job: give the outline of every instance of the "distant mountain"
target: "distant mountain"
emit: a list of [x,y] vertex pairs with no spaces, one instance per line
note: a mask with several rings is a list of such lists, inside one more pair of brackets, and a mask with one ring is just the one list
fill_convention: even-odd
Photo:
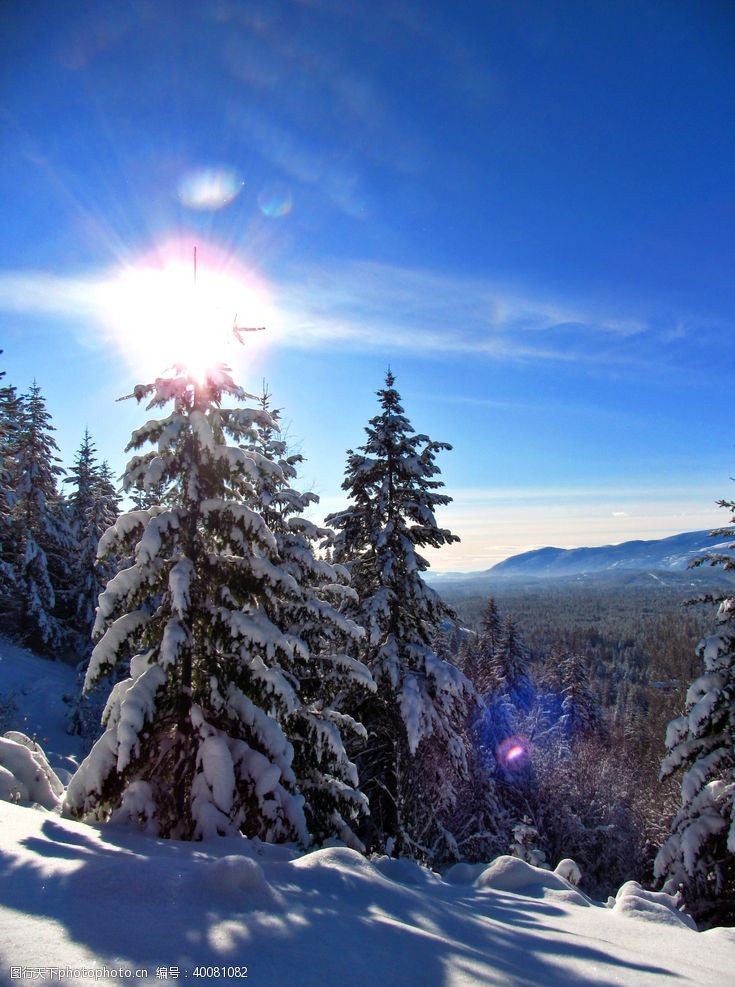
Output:
[[491,582],[557,580],[634,583],[654,581],[676,584],[728,581],[728,577],[721,568],[703,567],[692,570],[688,568],[693,560],[708,553],[735,554],[729,550],[730,540],[716,541],[710,537],[708,530],[684,533],[657,540],[638,540],[600,547],[568,549],[547,547],[513,556],[487,570],[475,573],[453,574],[436,574],[435,579],[442,582]]

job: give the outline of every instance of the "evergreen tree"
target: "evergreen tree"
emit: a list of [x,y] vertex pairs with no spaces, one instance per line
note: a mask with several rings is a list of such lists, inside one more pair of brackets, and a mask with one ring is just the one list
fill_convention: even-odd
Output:
[[90,744],[99,736],[102,713],[112,685],[129,674],[129,668],[121,664],[112,676],[99,681],[93,689],[85,692],[84,685],[93,643],[92,633],[99,596],[120,567],[120,560],[111,555],[102,561],[96,557],[100,538],[119,516],[119,498],[108,463],[97,464],[96,451],[89,433],[86,429],[81,446],[64,482],[74,485],[67,500],[68,514],[74,542],[74,553],[67,599],[67,618],[76,653],[82,657],[77,666],[78,690],[72,701],[68,729],[71,734],[82,736]]
[[[15,556],[15,541],[12,520],[12,508],[15,500],[14,493],[15,458],[19,411],[19,401],[14,387],[0,383],[0,610],[6,614],[11,604],[11,598],[15,582],[13,563]],[[3,370],[0,374],[0,382],[6,376]]]
[[15,448],[15,474],[12,515],[15,545],[14,567],[17,590],[16,622],[21,638],[29,647],[50,653],[58,651],[63,639],[63,629],[57,615],[57,588],[67,569],[67,558],[72,546],[72,542],[61,499],[56,489],[56,480],[64,471],[59,464],[58,447],[52,435],[54,428],[39,387],[34,383],[27,394],[22,396]]
[[95,445],[86,429],[73,465],[64,481],[73,486],[67,500],[69,521],[75,548],[70,581],[72,589],[70,596],[69,617],[72,628],[84,643],[90,641],[99,596],[116,570],[115,559],[97,563],[97,547],[102,536],[118,517],[118,497],[110,477],[109,466],[97,464]]
[[525,711],[529,708],[533,698],[533,688],[529,671],[529,655],[528,650],[518,631],[516,624],[512,616],[508,615],[503,623],[493,657],[493,678],[498,684],[498,691],[509,697],[514,706]]
[[368,840],[371,846],[430,859],[453,843],[441,820],[454,803],[457,780],[465,775],[466,761],[461,731],[471,686],[456,666],[437,657],[430,644],[442,618],[453,615],[420,576],[429,566],[417,550],[427,546],[437,548],[459,539],[436,524],[435,509],[451,501],[440,489],[435,455],[449,446],[414,432],[401,406],[393,375],[388,372],[385,388],[378,392],[381,410],[366,427],[367,441],[358,452],[349,451],[343,488],[352,499],[349,508],[326,519],[338,532],[333,542],[335,560],[347,564],[360,601],[348,611],[368,631],[363,653],[379,691],[359,708],[370,737],[358,760],[362,785],[370,801],[371,816]]
[[475,641],[469,644],[460,663],[462,670],[473,683],[480,696],[486,696],[497,688],[500,684],[496,677],[497,668],[496,661],[496,654],[502,639],[502,621],[494,599],[489,596],[480,624],[480,630]]
[[[175,374],[135,388],[134,398],[158,409],[173,401],[173,411],[161,420],[150,420],[134,433],[128,448],[157,447],[130,460],[124,479],[125,489],[164,486],[165,504],[123,514],[100,542],[100,557],[113,553],[134,561],[111,580],[100,598],[95,630],[101,637],[92,654],[86,680],[88,688],[129,657],[130,677],[114,686],[103,717],[106,729],[69,784],[65,810],[86,819],[131,819],[164,837],[195,838],[239,832],[272,840],[295,839],[309,843],[308,819],[322,816],[315,793],[299,783],[293,766],[301,737],[288,737],[293,723],[312,722],[304,702],[299,672],[315,668],[310,646],[299,633],[298,613],[317,621],[314,600],[279,558],[277,539],[251,505],[262,500],[262,490],[283,477],[280,465],[253,450],[255,427],[274,424],[262,410],[223,407],[223,401],[243,402],[250,396],[234,384],[227,368],[219,365],[200,380],[177,368]],[[325,712],[318,756],[325,776],[331,762],[337,765],[330,778],[333,814],[360,803],[341,740],[339,716]],[[345,656],[332,654],[326,677],[340,669],[344,690],[369,682],[367,670]],[[323,602],[318,613],[324,641],[358,634],[357,629]],[[346,831],[349,820],[334,819],[333,833]],[[340,580],[325,570],[320,573],[324,582]],[[294,621],[282,620],[288,609]]]
[[583,656],[570,651],[560,660],[560,675],[562,690],[561,713],[561,726],[568,738],[573,739],[581,735],[593,733],[601,725],[601,712],[599,702],[590,683],[587,659]]
[[501,640],[502,622],[497,606],[493,597],[488,597],[484,613],[482,617],[480,629],[480,639],[489,654],[493,654],[499,645]]
[[[697,652],[704,665],[704,673],[694,681],[687,692],[685,714],[673,720],[666,730],[667,754],[661,765],[661,780],[682,771],[680,807],[672,822],[670,835],[659,850],[654,867],[655,875],[667,890],[679,889],[688,908],[703,926],[735,924],[735,596],[720,596],[716,632],[699,643]],[[730,571],[735,570],[735,558],[720,554],[710,554],[696,563],[720,565]],[[711,534],[733,538],[735,529],[725,527]],[[732,511],[731,524],[735,522],[735,503],[721,500],[720,505]]]
[[516,742],[521,722],[531,710],[534,694],[528,666],[528,651],[519,634],[513,619],[509,614],[499,627],[491,609],[491,620],[496,642],[484,679],[487,689],[484,698],[484,705],[475,728],[475,734],[488,770],[492,770],[496,762],[502,775],[517,780],[519,769],[526,765],[525,747]]

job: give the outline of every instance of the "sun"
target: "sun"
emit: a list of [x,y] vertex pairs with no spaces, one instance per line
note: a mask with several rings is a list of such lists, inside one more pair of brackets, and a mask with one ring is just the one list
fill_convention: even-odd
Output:
[[[134,370],[155,375],[174,365],[182,365],[194,376],[202,378],[209,367],[221,362],[236,363],[242,347],[232,327],[267,327],[273,316],[270,294],[263,280],[248,268],[210,246],[196,248],[192,243],[176,242],[161,247],[117,271],[106,281],[102,295],[104,328]],[[244,338],[250,356],[262,346],[264,333],[253,333]]]

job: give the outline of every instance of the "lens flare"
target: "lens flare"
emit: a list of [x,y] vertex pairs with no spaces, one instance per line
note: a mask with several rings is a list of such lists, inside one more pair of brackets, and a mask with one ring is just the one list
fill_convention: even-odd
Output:
[[528,742],[522,738],[517,736],[511,736],[502,741],[498,746],[496,752],[496,759],[501,766],[508,770],[519,770],[527,763],[529,752]]
[[291,193],[288,187],[280,183],[274,183],[264,187],[260,192],[257,199],[259,208],[264,215],[271,218],[279,218],[287,215],[292,211],[293,201]]
[[272,323],[273,310],[266,286],[252,270],[235,262],[212,246],[198,248],[195,272],[193,245],[183,242],[169,243],[117,272],[105,284],[102,297],[105,327],[133,369],[154,375],[175,364],[183,364],[195,375],[202,376],[208,367],[220,362],[232,364],[245,349],[249,358],[263,346],[264,333],[248,334],[242,347],[236,340],[232,327],[267,326]]
[[229,205],[239,194],[244,184],[239,179],[234,171],[226,168],[207,168],[190,172],[183,176],[178,185],[178,196],[183,205],[190,209],[202,211],[216,211]]

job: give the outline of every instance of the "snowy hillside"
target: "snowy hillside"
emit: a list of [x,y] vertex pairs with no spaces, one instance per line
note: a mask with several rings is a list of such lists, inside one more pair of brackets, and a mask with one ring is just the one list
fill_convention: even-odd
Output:
[[[147,985],[173,979],[219,984],[243,981],[272,985],[398,985],[577,984],[728,983],[735,967],[735,930],[694,931],[668,898],[625,884],[612,907],[590,901],[561,877],[507,856],[487,865],[459,865],[442,878],[408,861],[379,858],[368,861],[352,850],[335,847],[304,854],[240,837],[198,843],[167,842],[113,827],[92,827],[62,819],[56,813],[0,802],[0,984],[21,983],[39,973],[77,985],[123,978]],[[16,727],[38,735],[55,769],[66,778],[79,756],[78,742],[64,732],[66,709],[59,696],[74,689],[74,669],[48,662],[0,641],[0,695],[14,694]]]

